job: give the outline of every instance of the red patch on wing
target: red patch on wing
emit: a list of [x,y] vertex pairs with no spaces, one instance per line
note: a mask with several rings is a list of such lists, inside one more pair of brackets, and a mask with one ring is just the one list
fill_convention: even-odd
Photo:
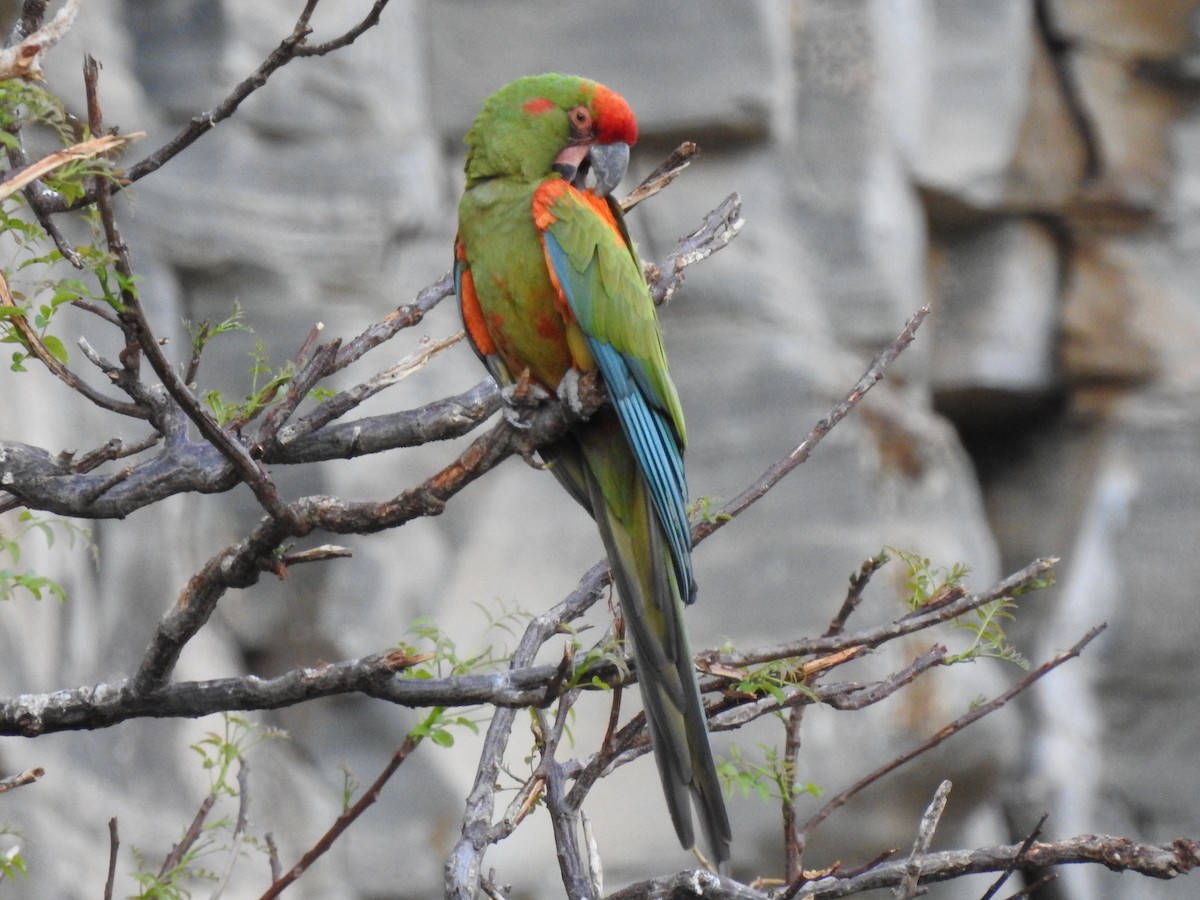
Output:
[[604,144],[620,141],[632,146],[636,143],[638,131],[636,119],[629,105],[621,95],[601,84],[596,84],[592,106],[594,117],[597,143]]
[[561,321],[555,321],[555,318],[547,314],[543,314],[538,317],[535,323],[535,328],[537,332],[541,337],[549,340],[552,339],[561,338],[562,334]]
[[546,113],[556,108],[555,104],[547,98],[539,97],[527,101],[522,105],[522,109],[525,113],[533,115],[538,115]]
[[487,356],[494,355],[497,351],[490,332],[487,327],[474,285],[472,273],[466,265],[465,249],[461,242],[456,242],[455,251],[456,257],[464,263],[459,277],[460,291],[460,305],[465,328],[472,343],[480,354]]

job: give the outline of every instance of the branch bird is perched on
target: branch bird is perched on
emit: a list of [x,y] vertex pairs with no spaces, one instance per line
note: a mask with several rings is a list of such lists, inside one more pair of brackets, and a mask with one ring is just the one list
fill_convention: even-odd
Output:
[[459,229],[455,250],[455,283],[465,326],[476,353],[503,387],[524,375],[553,393],[568,373],[598,371],[613,402],[560,441],[539,451],[557,478],[596,520],[611,563],[633,649],[650,734],[673,825],[684,847],[695,846],[690,796],[694,801],[711,852],[719,865],[729,858],[731,832],[709,744],[706,719],[683,622],[683,608],[695,595],[682,454],[686,440],[682,409],[668,370],[655,310],[617,204],[608,196],[624,174],[637,123],[625,100],[607,87],[581,78],[550,74],[518,79],[489,97],[467,136],[466,188],[459,206]]

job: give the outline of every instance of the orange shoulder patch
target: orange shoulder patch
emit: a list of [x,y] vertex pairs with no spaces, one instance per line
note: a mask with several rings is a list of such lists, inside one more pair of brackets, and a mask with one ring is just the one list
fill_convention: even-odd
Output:
[[545,231],[558,220],[552,209],[571,187],[568,183],[560,178],[550,178],[543,182],[535,191],[532,202],[532,209],[535,225],[540,231]]
[[568,193],[575,200],[586,206],[618,236],[621,232],[612,211],[606,199],[595,195],[591,190],[579,191],[563,179],[548,179],[539,186],[533,197],[532,208],[535,224],[539,231],[546,231],[559,220],[553,209]]

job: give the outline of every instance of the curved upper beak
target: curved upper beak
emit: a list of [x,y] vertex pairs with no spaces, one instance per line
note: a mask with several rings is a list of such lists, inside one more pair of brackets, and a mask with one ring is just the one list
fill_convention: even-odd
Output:
[[630,146],[622,141],[613,143],[592,145],[589,150],[587,156],[595,182],[594,194],[604,197],[611,193],[621,181],[626,172],[630,156]]

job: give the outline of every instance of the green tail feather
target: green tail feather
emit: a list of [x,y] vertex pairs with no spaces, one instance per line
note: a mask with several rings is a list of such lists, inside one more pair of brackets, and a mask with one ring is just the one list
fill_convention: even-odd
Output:
[[644,709],[667,804],[680,843],[689,848],[695,845],[692,811],[693,801],[710,851],[719,866],[730,858],[731,831],[709,741],[706,718],[683,621],[684,607],[662,529],[657,519],[647,487],[622,436],[605,423],[603,413],[574,439],[569,438],[546,453],[556,476],[581,503],[587,498],[605,545],[624,612],[627,635],[632,644]]

